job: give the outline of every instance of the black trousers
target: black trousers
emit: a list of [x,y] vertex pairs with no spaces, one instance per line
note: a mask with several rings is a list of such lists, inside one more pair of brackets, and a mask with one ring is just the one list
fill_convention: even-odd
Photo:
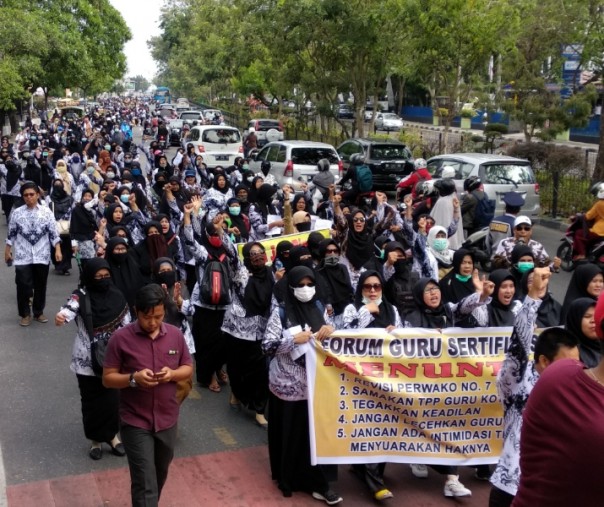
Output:
[[21,317],[25,317],[30,315],[30,306],[29,299],[33,296],[32,308],[34,317],[41,315],[44,311],[46,300],[46,289],[49,270],[49,265],[41,264],[29,264],[27,265],[15,265],[15,282],[17,286],[17,296],[18,312]]
[[76,375],[80,392],[83,423],[86,438],[98,442],[109,442],[114,438],[118,431],[119,427],[119,418],[118,414],[119,400],[119,390],[106,388],[103,386],[101,377],[94,376],[78,375]]
[[123,425],[120,430],[121,438],[125,448],[128,461],[131,479],[131,498],[133,507],[157,507],[162,489],[166,481],[170,464],[173,458],[177,434],[177,425],[163,431],[155,432],[127,425]]
[[489,507],[510,507],[514,499],[514,496],[494,486],[493,486],[490,493],[489,502]]
[[6,217],[6,223],[8,224],[9,220],[9,216],[12,210],[12,208],[17,197],[5,194],[1,196],[2,207],[2,211],[3,211]]
[[227,361],[227,354],[228,348],[225,336],[221,329],[225,313],[225,310],[214,310],[200,307],[196,307],[193,319],[193,326],[192,331],[194,339],[196,351],[195,355],[196,371],[196,379],[198,383],[208,385],[211,383],[213,374],[220,369]]
[[60,237],[61,241],[60,245],[62,256],[62,261],[57,264],[55,257],[55,249],[52,250],[52,261],[54,266],[56,270],[61,272],[68,271],[72,269],[72,258],[73,256],[71,243],[71,239],[69,235],[61,235]]

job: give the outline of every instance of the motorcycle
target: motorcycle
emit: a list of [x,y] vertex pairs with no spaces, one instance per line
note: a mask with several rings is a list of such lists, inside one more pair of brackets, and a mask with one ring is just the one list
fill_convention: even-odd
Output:
[[562,244],[558,247],[556,255],[561,259],[561,268],[565,271],[570,272],[580,263],[590,262],[604,268],[604,238],[592,246],[586,258],[578,262],[573,259],[575,255],[574,245],[575,241],[575,236],[578,231],[582,229],[587,230],[588,226],[587,222],[582,214],[576,214],[572,218],[563,238],[561,240]]
[[158,145],[161,150],[166,150],[168,147],[166,136],[162,135],[158,135]]

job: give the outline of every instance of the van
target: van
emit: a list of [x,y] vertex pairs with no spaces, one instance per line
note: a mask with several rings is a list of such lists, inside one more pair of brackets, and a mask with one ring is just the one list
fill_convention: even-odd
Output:
[[476,153],[461,153],[435,156],[428,160],[428,170],[434,178],[439,178],[444,166],[451,166],[455,171],[455,182],[458,194],[462,196],[464,180],[470,176],[475,176],[479,177],[489,198],[496,201],[496,216],[504,213],[505,205],[502,197],[508,192],[517,192],[524,198],[525,202],[520,214],[538,218],[540,211],[539,186],[529,161],[508,156]]
[[187,134],[183,141],[183,147],[191,144],[195,147],[195,154],[201,154],[205,163],[210,169],[219,166],[226,167],[234,164],[236,157],[243,157],[243,148],[241,135],[238,129],[230,126],[208,125],[194,126]]

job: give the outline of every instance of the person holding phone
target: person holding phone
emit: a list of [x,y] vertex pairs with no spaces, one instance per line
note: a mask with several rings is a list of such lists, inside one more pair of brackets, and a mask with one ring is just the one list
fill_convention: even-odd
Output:
[[110,339],[104,361],[103,385],[108,388],[121,389],[119,406],[120,420],[120,432],[128,460],[131,478],[131,498],[133,507],[158,505],[161,492],[167,478],[169,466],[173,458],[177,434],[177,424],[180,406],[176,398],[177,383],[192,377],[192,361],[182,332],[176,327],[163,322],[165,315],[165,291],[159,284],[149,284],[137,292],[135,303],[137,321],[116,331]]

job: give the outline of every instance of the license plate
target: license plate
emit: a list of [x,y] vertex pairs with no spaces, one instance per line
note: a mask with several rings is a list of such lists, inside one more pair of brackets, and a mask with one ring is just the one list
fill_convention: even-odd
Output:
[[218,155],[214,158],[218,161],[227,161],[229,160],[229,156],[227,155]]

